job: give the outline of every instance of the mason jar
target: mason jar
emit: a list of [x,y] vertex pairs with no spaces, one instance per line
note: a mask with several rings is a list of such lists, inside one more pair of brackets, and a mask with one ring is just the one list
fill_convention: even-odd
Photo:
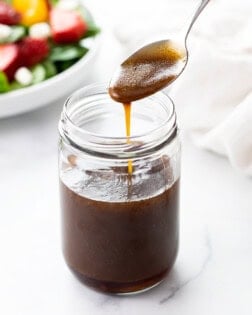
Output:
[[85,284],[99,290],[112,293],[127,293],[141,291],[159,284],[171,269],[177,256],[179,236],[179,203],[180,149],[174,104],[168,96],[161,92],[131,104],[131,137],[125,137],[125,114],[122,104],[114,102],[108,95],[106,87],[102,85],[92,85],[83,88],[72,95],[64,105],[59,125],[60,138],[59,145],[59,168],[62,221],[63,251],[66,263],[74,274]]

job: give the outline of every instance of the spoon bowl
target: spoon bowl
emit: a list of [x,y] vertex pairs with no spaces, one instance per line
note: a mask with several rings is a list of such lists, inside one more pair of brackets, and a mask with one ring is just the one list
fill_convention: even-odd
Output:
[[111,97],[115,100],[122,103],[129,103],[150,95],[164,88],[177,78],[183,70],[186,64],[188,57],[187,49],[174,41],[168,40],[162,40],[147,45],[138,50],[124,61],[116,71],[110,83],[109,92]]

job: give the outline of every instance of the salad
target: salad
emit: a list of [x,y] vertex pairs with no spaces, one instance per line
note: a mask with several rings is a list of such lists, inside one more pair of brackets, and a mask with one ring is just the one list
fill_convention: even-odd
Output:
[[84,56],[88,52],[90,43],[90,37],[94,37],[100,31],[89,13],[78,0],[20,0],[4,1],[0,0],[0,93],[4,93],[36,84],[54,76],[70,67]]

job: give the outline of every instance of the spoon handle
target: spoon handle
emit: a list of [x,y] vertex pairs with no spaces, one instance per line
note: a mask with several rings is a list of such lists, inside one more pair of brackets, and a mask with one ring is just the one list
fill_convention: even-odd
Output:
[[190,23],[185,36],[185,43],[187,42],[187,38],[194,24],[198,17],[206,6],[210,1],[211,0],[201,0],[201,2],[196,11]]

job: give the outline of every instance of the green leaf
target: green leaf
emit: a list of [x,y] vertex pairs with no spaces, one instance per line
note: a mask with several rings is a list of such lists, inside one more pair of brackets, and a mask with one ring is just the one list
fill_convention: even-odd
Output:
[[92,37],[98,34],[99,32],[100,34],[101,29],[97,26],[94,24],[92,25],[90,25],[87,31],[84,36],[84,38],[91,37]]
[[76,59],[80,59],[88,50],[87,48],[74,45],[66,45],[62,46],[57,46],[52,48],[51,53],[49,57],[50,60],[55,62],[56,61],[66,61]]
[[12,26],[12,32],[10,36],[5,39],[0,41],[0,43],[13,43],[20,40],[21,39],[26,36],[26,28],[23,26]]
[[2,72],[0,70],[0,93],[4,93],[9,91],[10,88],[7,76]]
[[60,0],[50,0],[50,2],[53,6],[57,4],[59,1]]
[[79,60],[77,59],[73,59],[75,60],[71,60],[56,62],[55,65],[56,66],[59,73],[64,71],[69,68]]
[[49,78],[55,76],[57,73],[57,69],[53,62],[49,61],[51,60],[47,60],[43,62],[43,65],[46,71],[46,78]]
[[22,26],[13,26],[12,29],[12,34],[9,36],[8,41],[9,43],[18,41],[19,40],[25,36],[26,34],[26,28]]
[[16,81],[12,81],[10,85],[10,91],[12,91],[20,89],[26,87],[20,84],[20,83]]
[[32,84],[36,84],[41,82],[45,80],[46,78],[46,70],[44,66],[40,64],[38,64],[31,69],[33,77],[33,79]]

